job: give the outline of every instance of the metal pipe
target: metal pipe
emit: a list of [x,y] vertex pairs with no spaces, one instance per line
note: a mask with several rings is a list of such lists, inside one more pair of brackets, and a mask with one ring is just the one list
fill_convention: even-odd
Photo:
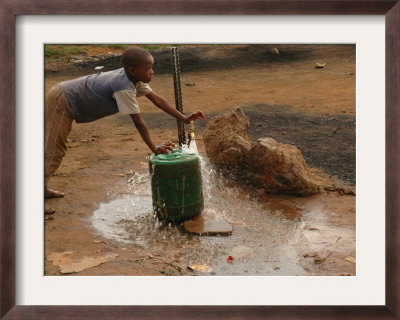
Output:
[[[183,114],[182,96],[181,92],[180,71],[179,53],[177,47],[171,47],[171,58],[173,73],[174,86],[175,100],[176,109]],[[177,119],[178,135],[179,145],[181,146],[186,143],[185,135],[184,124],[181,120]]]

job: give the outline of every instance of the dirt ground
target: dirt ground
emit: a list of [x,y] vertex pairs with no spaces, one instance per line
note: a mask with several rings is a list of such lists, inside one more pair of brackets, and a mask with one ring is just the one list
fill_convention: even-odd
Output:
[[[348,184],[355,185],[355,120],[356,110],[355,45],[239,45],[217,46],[197,46],[180,49],[182,94],[185,114],[200,109],[205,113],[205,120],[195,122],[198,150],[205,156],[202,135],[208,121],[217,114],[232,110],[238,105],[250,120],[249,135],[252,140],[262,137],[271,137],[279,142],[293,144],[300,149],[308,165],[322,170]],[[50,182],[49,187],[67,193],[64,198],[46,200],[46,204],[57,210],[56,214],[45,216],[45,275],[61,275],[60,270],[49,259],[54,253],[73,252],[73,259],[101,256],[110,253],[119,255],[110,261],[70,275],[163,275],[170,264],[164,259],[147,259],[155,254],[132,244],[123,244],[106,238],[91,226],[91,217],[100,204],[113,200],[125,193],[129,194],[127,187],[127,172],[146,172],[149,151],[134,127],[130,118],[116,114],[91,123],[79,124],[74,123],[69,140],[69,149],[60,168]],[[120,67],[118,56],[94,61],[90,57],[83,57],[81,63],[59,62],[45,65],[45,93],[55,83],[94,72],[93,67],[104,64],[106,71]],[[321,205],[338,213],[341,218],[337,223],[345,225],[355,233],[355,196],[330,192],[295,200],[304,205]],[[177,142],[176,120],[156,108],[144,97],[139,102],[145,120],[156,144],[170,140]],[[153,90],[174,104],[174,92],[169,49],[151,51],[155,59],[155,76],[150,84]],[[355,275],[355,265],[333,254],[330,261],[340,275]],[[283,205],[294,200],[286,197],[259,195],[251,188],[246,190],[259,201],[274,201]],[[329,266],[305,264],[306,257],[301,257],[300,265],[312,275],[321,273],[321,267],[329,271]],[[355,256],[355,242],[347,245],[351,254]],[[325,68],[315,68],[315,63],[326,63]],[[273,48],[278,48],[280,55],[273,54]],[[181,274],[192,274],[186,270],[181,270]]]

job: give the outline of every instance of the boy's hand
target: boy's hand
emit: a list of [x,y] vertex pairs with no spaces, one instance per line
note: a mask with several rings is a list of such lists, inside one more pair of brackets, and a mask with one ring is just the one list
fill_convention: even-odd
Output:
[[167,153],[169,149],[170,150],[173,151],[174,144],[171,142],[165,142],[155,148],[154,153],[154,154]]
[[188,116],[185,117],[185,120],[182,121],[186,124],[188,124],[192,121],[194,121],[200,119],[204,119],[204,115],[203,112],[198,110],[199,111],[194,112]]

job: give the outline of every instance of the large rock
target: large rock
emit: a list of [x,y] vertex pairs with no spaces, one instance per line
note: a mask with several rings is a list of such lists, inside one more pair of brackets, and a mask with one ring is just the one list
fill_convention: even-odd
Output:
[[249,125],[249,120],[243,113],[240,108],[236,108],[233,112],[217,116],[211,119],[206,128],[204,135],[204,141],[206,153],[211,162],[219,166],[229,170],[236,168],[236,174],[246,177],[256,187],[263,188],[270,193],[280,193],[300,195],[311,195],[320,192],[321,179],[316,173],[316,171],[308,167],[301,153],[295,146],[277,143],[276,141],[270,138],[265,138],[259,139],[253,144],[246,133]]
[[308,167],[300,151],[295,146],[277,143],[274,139],[270,138],[257,139],[257,142],[252,144],[252,148],[246,154],[247,175],[250,180],[258,186],[263,188],[271,193],[286,193],[298,195],[310,195],[318,193],[320,190],[321,179],[317,176],[313,170]]
[[248,118],[243,113],[240,108],[236,108],[233,112],[217,116],[213,118],[208,122],[204,136],[204,142],[207,155],[212,162],[218,165],[237,166],[244,163],[245,158],[244,157],[251,147],[251,141],[248,136],[247,130],[250,123]]

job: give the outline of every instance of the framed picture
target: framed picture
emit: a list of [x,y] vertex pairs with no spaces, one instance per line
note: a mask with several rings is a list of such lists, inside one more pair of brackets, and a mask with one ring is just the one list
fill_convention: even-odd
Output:
[[[1,6],[3,42],[2,40],[1,89],[1,182],[1,302],[0,316],[5,319],[110,319],[148,318],[153,319],[202,319],[207,318],[230,319],[257,319],[268,318],[291,319],[316,318],[339,319],[345,318],[366,319],[399,319],[400,311],[397,302],[399,298],[398,272],[399,268],[398,206],[398,166],[397,162],[399,145],[397,135],[399,116],[397,109],[399,105],[399,60],[400,6],[397,1],[310,1],[306,3],[294,1],[251,1],[247,2],[233,1],[210,2],[180,1],[151,1],[132,3],[116,1],[81,3],[59,1],[56,5],[43,1],[35,1],[28,6],[22,1],[6,1]],[[163,17],[171,15],[187,16],[200,15],[239,17],[243,15],[254,15],[258,20],[272,16],[290,15],[294,20],[298,16],[318,15],[343,16],[347,20],[351,14],[356,17],[374,15],[385,17],[386,62],[386,126],[385,130],[386,134],[386,190],[385,235],[386,243],[385,272],[386,286],[385,293],[385,304],[377,305],[349,305],[345,303],[339,305],[311,303],[307,305],[269,305],[240,303],[240,299],[221,304],[209,302],[198,305],[187,303],[159,303],[145,302],[132,305],[124,302],[119,305],[102,300],[102,305],[95,306],[91,303],[67,305],[57,305],[52,302],[38,303],[30,305],[16,305],[16,292],[20,291],[18,276],[18,262],[16,240],[20,236],[17,231],[15,219],[17,209],[31,204],[16,203],[18,189],[22,187],[14,172],[18,161],[15,155],[18,148],[18,143],[15,120],[18,116],[15,106],[19,99],[27,99],[14,95],[18,86],[16,72],[21,66],[16,65],[19,45],[16,41],[18,17],[26,15],[37,16],[54,15],[55,19],[60,15],[87,15],[129,15],[143,17],[147,15]],[[257,279],[245,278],[242,282],[246,290],[251,289],[245,282],[254,283]],[[78,285],[74,278],[68,277],[63,280],[71,281],[70,285]],[[23,63],[24,69],[29,69],[29,60],[25,59]],[[148,286],[153,289],[158,285],[157,280]],[[213,277],[208,277],[204,282],[211,286],[210,281]],[[29,271],[24,270],[23,277],[29,277]],[[145,294],[151,297],[151,290]],[[71,30],[73,40],[73,33],[80,30]],[[35,56],[32,49],[32,62]],[[118,278],[109,281],[119,282]],[[97,282],[95,277],[90,281]]]

